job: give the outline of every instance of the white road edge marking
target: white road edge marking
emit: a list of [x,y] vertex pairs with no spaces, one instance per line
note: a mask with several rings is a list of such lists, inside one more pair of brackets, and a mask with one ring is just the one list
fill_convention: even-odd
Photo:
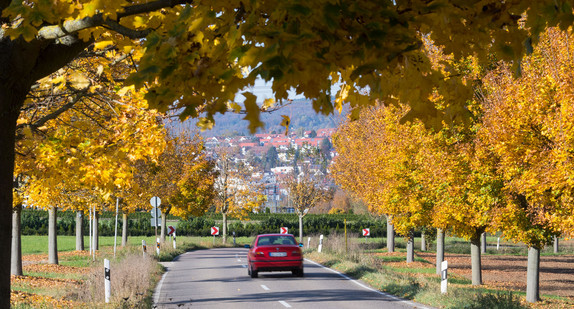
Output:
[[155,290],[153,297],[153,303],[156,307],[159,301],[159,297],[161,293],[162,285],[165,278],[168,273],[167,270],[162,276],[162,277]]
[[265,290],[270,290],[267,286],[263,285],[260,286]]
[[305,259],[305,261],[309,262],[330,271],[337,274],[345,279],[350,281],[365,289],[372,291],[381,295],[387,297],[396,301],[402,303],[412,306],[415,308],[420,308],[431,309],[434,307],[429,307],[424,305],[405,300],[390,294],[377,290],[366,285],[356,280],[351,278],[340,272],[322,265],[309,259]]
[[279,303],[288,308],[291,308],[291,304],[290,306],[287,302],[283,301],[279,301]]

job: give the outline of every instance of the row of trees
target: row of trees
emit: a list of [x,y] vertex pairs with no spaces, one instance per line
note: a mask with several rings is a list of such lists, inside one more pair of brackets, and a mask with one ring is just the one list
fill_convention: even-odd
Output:
[[[520,78],[514,80],[509,63],[493,61],[490,67],[479,67],[471,57],[463,62],[453,62],[448,58],[437,59],[435,64],[481,81],[476,87],[476,98],[468,104],[472,117],[468,125],[450,126],[438,131],[427,130],[421,121],[401,121],[410,109],[404,105],[381,106],[363,111],[356,122],[347,122],[336,134],[335,144],[339,153],[334,169],[334,176],[339,183],[367,201],[372,211],[389,216],[396,229],[403,235],[410,235],[414,229],[436,228],[470,240],[472,260],[472,284],[482,284],[480,261],[480,236],[485,232],[500,232],[509,239],[529,245],[527,284],[527,301],[534,302],[538,300],[538,277],[541,249],[557,235],[573,236],[573,177],[574,125],[572,91],[574,38],[571,33],[550,28],[540,39],[540,43],[531,56],[524,59]],[[437,95],[434,99],[439,109],[443,101]],[[433,46],[428,44],[429,53],[433,53]]]
[[[213,115],[232,110],[245,112],[251,133],[263,125],[258,116],[277,101],[286,100],[290,88],[312,100],[315,111],[327,114],[341,109],[346,98],[355,106],[370,105],[375,97],[401,101],[412,105],[410,115],[427,118],[428,123],[438,123],[436,119],[454,120],[453,115],[467,117],[465,103],[473,91],[456,75],[446,74],[429,66],[428,58],[422,51],[422,38],[430,37],[458,60],[474,54],[484,64],[492,52],[508,60],[514,59],[516,72],[520,67],[520,58],[531,50],[546,25],[572,26],[573,14],[571,1],[540,0],[444,2],[426,1],[387,1],[321,0],[312,2],[264,0],[259,1],[193,2],[185,0],[128,1],[88,0],[81,3],[0,0],[1,21],[0,46],[0,143],[7,147],[0,155],[0,248],[10,248],[15,154],[14,148],[18,119],[30,91],[44,78],[59,80],[51,73],[58,72],[73,60],[86,60],[85,54],[95,50],[99,55],[117,53],[138,63],[138,68],[122,79],[135,86],[149,107],[162,111],[177,110],[183,119],[205,113],[199,124],[205,128],[213,126]],[[258,77],[271,82],[275,100],[269,99],[261,107],[253,94],[246,92],[243,106],[233,103],[237,92],[254,85]],[[7,308],[10,300],[9,249],[0,252],[0,307]],[[77,87],[79,93],[88,82],[84,74],[73,74],[61,84]],[[438,109],[427,99],[435,90],[445,98],[445,109]],[[96,170],[106,162],[95,162],[94,168],[85,170],[87,180],[96,175],[106,180],[107,175]],[[337,101],[331,102],[331,84],[342,84]],[[284,126],[289,124],[289,117],[285,116]],[[147,124],[156,124],[152,117]]]

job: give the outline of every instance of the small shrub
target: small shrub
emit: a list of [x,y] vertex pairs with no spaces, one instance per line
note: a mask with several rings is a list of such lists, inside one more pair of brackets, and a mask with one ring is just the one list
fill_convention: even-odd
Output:
[[498,292],[495,294],[491,293],[483,294],[478,294],[476,298],[473,303],[468,304],[462,308],[466,309],[480,309],[484,308],[497,309],[525,309],[529,308],[521,304],[519,299],[514,297],[513,293],[509,291],[508,293]]

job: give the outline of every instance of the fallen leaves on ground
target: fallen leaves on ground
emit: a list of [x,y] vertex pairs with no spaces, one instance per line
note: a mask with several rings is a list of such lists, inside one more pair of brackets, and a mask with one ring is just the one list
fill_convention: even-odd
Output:
[[74,302],[66,300],[58,300],[52,297],[36,294],[29,293],[21,291],[11,291],[11,300],[10,298],[11,306],[24,305],[26,304],[35,307],[41,306],[40,307],[44,306],[52,308],[74,308]]
[[24,273],[33,272],[59,273],[60,274],[87,274],[90,272],[90,268],[86,267],[81,267],[65,266],[54,264],[31,264],[29,265],[23,266]]

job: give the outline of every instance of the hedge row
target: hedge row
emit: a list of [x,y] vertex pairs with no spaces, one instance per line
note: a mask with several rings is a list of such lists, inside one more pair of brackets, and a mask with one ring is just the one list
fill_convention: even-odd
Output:
[[[318,215],[308,214],[303,220],[305,234],[323,234],[327,235],[333,232],[343,233],[345,226],[344,220],[347,219],[347,232],[360,233],[362,228],[370,228],[371,236],[379,237],[386,234],[386,220],[362,215],[343,215],[339,214],[333,215]],[[299,225],[297,214],[256,214],[246,221],[230,220],[228,224],[228,234],[231,235],[234,231],[236,236],[251,236],[263,233],[278,233],[281,227],[288,227],[291,234],[298,234]],[[212,226],[221,226],[221,215],[211,214],[201,217],[196,217],[185,220],[178,220],[177,225],[177,234],[181,236],[208,236]],[[28,209],[22,211],[22,235],[47,235],[48,223],[48,216],[47,211]],[[151,216],[148,211],[128,215],[128,235],[133,236],[151,236],[155,234],[155,230],[151,225]],[[58,235],[75,235],[75,211],[59,211],[58,216]],[[99,224],[99,234],[103,236],[114,236],[115,213],[108,212],[101,214]],[[83,222],[84,234],[88,234],[89,225],[88,218],[84,217]],[[118,233],[121,234],[122,222],[120,216],[118,224]],[[168,220],[177,220],[176,217],[169,216]]]

